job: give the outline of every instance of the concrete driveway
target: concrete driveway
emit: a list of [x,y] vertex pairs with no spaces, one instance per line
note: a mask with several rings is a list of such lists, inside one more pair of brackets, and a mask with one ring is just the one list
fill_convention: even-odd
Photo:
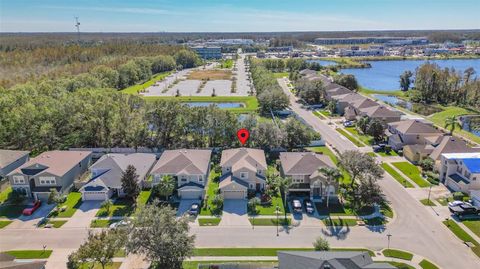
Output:
[[48,215],[55,206],[54,204],[41,203],[43,204],[30,216],[26,216],[22,215],[11,224],[7,227],[10,229],[16,229],[35,228],[39,221],[40,222],[44,217],[48,216]]
[[177,212],[177,215],[178,217],[183,215],[188,212],[188,211],[193,203],[198,203],[200,206],[201,202],[201,201],[197,199],[182,199],[180,202]]
[[222,218],[219,226],[251,226],[251,225],[248,219],[247,210],[247,200],[225,200],[224,202]]
[[90,222],[94,219],[96,214],[100,208],[103,201],[84,201],[76,211],[74,215],[70,218],[66,224],[60,228],[86,228],[90,227]]

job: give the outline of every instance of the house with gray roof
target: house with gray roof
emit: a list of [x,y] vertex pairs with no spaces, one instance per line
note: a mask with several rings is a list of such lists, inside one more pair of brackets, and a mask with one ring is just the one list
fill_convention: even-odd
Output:
[[374,262],[368,252],[364,251],[278,251],[278,269],[285,269],[349,269],[395,269],[395,267],[387,263],[374,263]]
[[151,172],[153,178],[152,185],[158,184],[164,176],[173,176],[177,183],[177,194],[182,199],[203,199],[205,195],[205,186],[207,183],[210,170],[210,161],[212,150],[188,149],[180,149],[178,150],[167,150],[163,152],[158,161],[153,168]]
[[47,261],[31,260],[18,260],[13,256],[9,254],[0,252],[0,269],[44,269],[46,265]]
[[280,172],[283,177],[290,177],[292,180],[292,185],[289,189],[289,193],[299,194],[300,193],[308,194],[312,200],[324,198],[326,196],[334,196],[338,187],[338,184],[334,182],[328,182],[324,176],[319,171],[320,168],[331,167],[336,167],[329,156],[310,152],[282,152],[280,155]]
[[85,176],[89,181],[78,190],[82,193],[82,200],[86,201],[91,200],[106,200],[113,196],[122,197],[125,195],[123,191],[121,179],[123,174],[130,165],[135,167],[139,185],[144,186],[150,171],[156,160],[155,154],[143,153],[119,154],[121,153],[104,155],[94,164],[90,167],[88,172]]
[[63,151],[57,150],[55,151],[47,151],[30,160],[7,175],[13,189],[30,197],[42,200],[47,200],[51,189],[55,189],[61,193],[67,193],[71,188],[75,180],[85,173],[91,161],[92,152],[88,151]]
[[263,150],[250,148],[237,148],[222,151],[220,165],[222,169],[222,175],[220,178],[219,188],[224,199],[243,199],[247,198],[248,191],[263,191],[266,185],[265,173],[266,175],[267,165],[265,155]]
[[373,106],[359,109],[359,116],[366,116],[370,118],[370,119],[374,119],[378,120],[386,125],[388,123],[393,122],[400,121],[402,113],[398,112],[399,111],[394,111],[382,105],[377,105],[379,106]]
[[6,150],[4,150],[0,149],[0,180],[2,180],[7,175],[11,172],[25,163],[29,160],[29,151]]
[[472,148],[468,146],[466,142],[459,138],[450,136],[443,136],[441,140],[431,153],[429,157],[435,161],[435,169],[438,170],[440,169],[441,161],[441,155],[445,153],[467,153],[480,152],[480,148]]
[[426,122],[414,119],[406,120],[388,123],[387,128],[389,133],[388,138],[388,142],[394,150],[398,150],[402,149],[405,145],[413,145],[418,144],[422,145],[433,144],[437,143],[442,139],[443,133],[437,129],[431,124]]

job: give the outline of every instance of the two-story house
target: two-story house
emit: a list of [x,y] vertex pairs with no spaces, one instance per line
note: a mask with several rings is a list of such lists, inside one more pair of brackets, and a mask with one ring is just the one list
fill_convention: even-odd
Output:
[[480,153],[445,153],[441,155],[441,164],[439,172],[439,177],[440,181],[453,190],[468,193],[472,190],[480,190]]
[[11,172],[25,163],[29,160],[29,151],[4,150],[0,150],[0,180],[1,180],[5,177]]
[[266,182],[265,177],[267,166],[265,155],[263,150],[250,148],[237,148],[222,151],[220,165],[222,169],[222,175],[220,179],[219,187],[224,199],[246,199],[249,191],[256,191],[258,192],[264,190]]
[[131,154],[105,154],[96,162],[89,169],[86,175],[88,182],[79,189],[82,194],[82,200],[104,200],[108,199],[112,196],[122,197],[125,195],[122,186],[121,178],[129,166],[133,166],[138,177],[138,184],[143,187],[152,167],[156,161],[156,155],[148,153],[133,153]]
[[88,151],[57,151],[44,152],[8,174],[9,179],[13,189],[23,193],[29,197],[44,200],[48,199],[51,189],[55,189],[61,193],[67,193],[73,185],[74,180],[80,177],[87,169],[91,161],[92,152]]
[[434,128],[432,124],[428,123],[418,120],[410,119],[412,120],[406,120],[389,123],[387,127],[389,133],[388,140],[389,145],[395,150],[400,150],[406,145],[413,145],[417,144],[424,145],[431,144],[435,143],[439,141],[443,135],[443,133],[435,128]]
[[158,161],[152,169],[151,174],[153,178],[152,181],[152,186],[158,184],[165,175],[173,176],[177,182],[177,190],[178,196],[182,199],[203,199],[205,192],[205,186],[207,182],[210,170],[210,166],[211,150],[187,149],[181,149],[177,150],[167,150],[163,152]]
[[318,154],[311,152],[282,152],[280,155],[280,164],[281,162],[280,172],[283,177],[290,177],[292,180],[292,185],[289,189],[289,194],[307,194],[312,199],[320,199],[324,197],[328,194],[328,196],[334,196],[338,187],[338,183],[327,182],[325,177],[319,171],[320,168],[325,167],[336,167],[328,155]]

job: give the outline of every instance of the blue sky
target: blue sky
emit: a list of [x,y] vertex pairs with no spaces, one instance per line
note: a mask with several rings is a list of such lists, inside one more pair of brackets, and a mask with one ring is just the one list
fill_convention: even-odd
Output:
[[185,1],[161,0],[157,1],[147,0],[126,1],[122,0],[40,0],[0,0],[0,32],[69,32],[74,30],[74,16],[80,17],[81,30],[85,32],[153,32],[163,31],[176,32],[201,32],[276,31],[326,31],[349,30],[427,29],[480,29],[480,0],[293,0],[289,1],[281,0],[191,0]]

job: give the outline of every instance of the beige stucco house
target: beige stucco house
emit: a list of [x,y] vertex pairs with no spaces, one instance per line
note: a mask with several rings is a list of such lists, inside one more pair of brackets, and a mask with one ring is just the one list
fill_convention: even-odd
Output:
[[172,176],[176,179],[178,196],[182,199],[203,199],[205,192],[205,186],[207,182],[210,170],[210,161],[212,150],[188,149],[181,149],[177,150],[167,150],[163,152],[158,161],[151,170],[152,180],[152,187],[161,181],[163,176],[168,175]]
[[221,158],[220,165],[222,169],[222,175],[220,179],[219,187],[224,199],[243,199],[247,198],[248,191],[260,191],[264,190],[266,182],[265,177],[267,166],[264,150],[248,148],[238,148],[236,149],[223,150]]

